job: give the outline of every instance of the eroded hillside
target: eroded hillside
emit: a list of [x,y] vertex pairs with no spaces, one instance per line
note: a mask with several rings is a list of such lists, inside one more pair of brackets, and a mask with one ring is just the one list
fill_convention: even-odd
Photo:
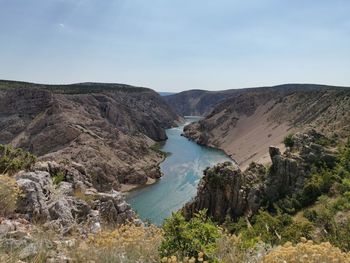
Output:
[[269,162],[269,157],[266,149],[271,145],[281,145],[284,137],[288,134],[308,128],[313,128],[327,135],[341,137],[350,133],[350,89],[310,85],[286,85],[275,87],[247,90],[228,99],[217,105],[211,113],[203,120],[185,127],[184,135],[199,143],[222,149],[231,156],[244,168],[252,161]]
[[179,118],[169,107],[155,91],[148,89],[116,84],[104,84],[90,83],[70,85],[54,85],[48,86],[29,83],[2,81],[0,85],[0,143],[7,144],[26,149],[39,156],[43,160],[51,160],[60,161],[69,160],[84,164],[92,176],[95,187],[120,189],[120,184],[145,184],[149,181],[160,176],[158,165],[163,158],[162,154],[149,148],[157,141],[161,141],[166,139],[165,129],[174,125]]
[[243,94],[259,91],[263,90],[273,92],[280,92],[289,93],[301,90],[307,91],[318,90],[333,89],[334,87],[330,86],[311,84],[287,84],[283,85],[269,87],[258,87],[254,88],[234,89],[224,90],[218,91],[196,90],[189,90],[163,97],[172,108],[175,111],[182,116],[196,115],[201,116],[206,116],[211,113],[212,110],[221,103],[228,99],[233,97],[237,97]]

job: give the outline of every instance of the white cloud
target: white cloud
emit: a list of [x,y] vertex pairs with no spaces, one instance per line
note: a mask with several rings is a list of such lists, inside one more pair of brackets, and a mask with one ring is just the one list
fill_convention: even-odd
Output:
[[61,24],[58,24],[60,28],[65,28],[65,25],[63,23],[59,23]]

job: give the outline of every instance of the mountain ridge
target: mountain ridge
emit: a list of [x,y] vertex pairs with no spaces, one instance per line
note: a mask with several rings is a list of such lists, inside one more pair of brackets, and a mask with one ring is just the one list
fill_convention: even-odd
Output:
[[334,86],[330,85],[314,84],[288,83],[290,84],[282,84],[273,86],[253,87],[237,89],[233,89],[214,91],[205,90],[197,89],[185,91],[164,97],[164,98],[173,109],[180,115],[184,116],[193,115],[197,115],[206,116],[220,103],[233,96],[237,96],[244,93],[248,92],[257,91],[264,89],[275,90],[284,89],[284,91],[295,91],[298,89],[309,89],[313,90],[328,89],[349,89],[350,87]]
[[71,159],[86,166],[89,171],[94,175],[94,183],[97,188],[111,188],[120,189],[122,184],[144,184],[161,176],[158,166],[165,156],[149,148],[157,141],[161,141],[167,139],[165,129],[174,126],[180,119],[169,107],[155,91],[145,88],[136,88],[121,86],[117,84],[87,84],[75,86],[67,85],[56,85],[51,86],[28,83],[1,81],[0,86],[0,143],[8,144],[28,150],[39,156],[42,160],[52,160],[61,161],[65,159]]

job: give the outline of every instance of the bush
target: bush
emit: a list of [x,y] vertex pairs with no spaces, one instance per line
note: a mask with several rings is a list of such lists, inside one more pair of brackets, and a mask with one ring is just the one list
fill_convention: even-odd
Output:
[[164,233],[164,240],[160,247],[160,254],[164,257],[174,255],[182,257],[186,256],[193,257],[197,256],[202,251],[208,258],[212,258],[217,246],[217,239],[221,237],[221,233],[219,229],[206,215],[206,210],[202,210],[191,219],[188,223],[180,212],[175,213],[174,212],[170,218],[166,219],[163,227]]
[[250,227],[247,226],[236,233],[242,235],[242,237],[248,245],[253,245],[259,240],[263,242],[274,246],[275,245],[282,244],[287,241],[296,242],[300,241],[300,237],[310,237],[311,233],[313,229],[312,225],[308,223],[298,223],[294,222],[292,217],[287,214],[280,213],[276,215],[272,215],[265,211],[261,211],[255,216],[254,216]]
[[5,175],[0,175],[0,215],[5,216],[14,212],[16,208],[18,198],[19,198],[21,192],[17,184],[16,183],[15,179]]
[[35,163],[36,159],[36,157],[28,152],[20,148],[14,149],[12,146],[8,145],[1,145],[0,143],[0,174],[7,174],[12,175],[21,170],[28,169]]
[[263,263],[296,262],[308,262],[312,263],[325,262],[350,262],[350,253],[344,253],[338,248],[332,246],[329,242],[319,244],[315,244],[311,241],[302,240],[304,241],[299,243],[294,246],[289,242],[283,245],[278,247],[263,258]]
[[128,263],[135,262],[159,262],[158,248],[163,238],[163,231],[159,228],[152,226],[147,227],[130,225],[124,225],[110,231],[104,230],[94,235],[89,236],[88,240],[79,240],[79,243],[74,247],[70,249],[70,257],[72,258],[72,262],[124,262]]
[[217,262],[227,263],[236,262],[261,262],[262,258],[268,253],[266,252],[270,250],[270,246],[261,242],[257,242],[253,245],[246,249],[247,246],[241,236],[232,235],[224,234],[218,241],[218,248],[215,254]]
[[306,209],[308,210],[305,210],[303,214],[306,219],[307,219],[311,222],[316,222],[317,218],[317,216],[318,216],[316,211],[311,209]]
[[346,251],[350,251],[350,221],[348,217],[349,205],[349,201],[350,195],[346,194],[341,196],[334,200],[331,200],[325,196],[321,196],[317,204],[317,208],[304,211],[304,216],[312,222],[314,226],[318,229],[318,238],[322,241],[327,241],[340,248]]
[[294,143],[293,134],[290,134],[288,135],[284,138],[283,143],[284,143],[286,147],[293,147],[294,145]]
[[283,212],[284,213],[290,214],[294,214],[302,207],[297,197],[291,196],[286,196],[286,197],[275,202],[274,206],[277,211],[279,210]]
[[348,191],[343,194],[342,195],[342,196],[337,199],[334,205],[334,209],[340,211],[349,211],[350,209],[350,191]]
[[52,176],[53,182],[56,186],[57,185],[63,181],[64,181],[65,177],[65,173],[63,171],[59,171]]
[[318,168],[314,167],[311,173],[311,177],[305,184],[302,192],[299,198],[300,201],[303,206],[307,206],[313,204],[321,194],[329,193],[330,189],[335,182],[342,181],[333,169],[329,169],[323,166],[324,167]]

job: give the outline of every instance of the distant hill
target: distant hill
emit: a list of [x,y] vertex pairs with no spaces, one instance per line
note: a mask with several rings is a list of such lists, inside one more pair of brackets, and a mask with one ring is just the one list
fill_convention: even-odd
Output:
[[173,92],[159,92],[157,93],[161,96],[167,96],[177,94]]
[[137,92],[149,90],[152,90],[148,88],[137,87],[125,84],[109,83],[95,83],[91,82],[71,84],[57,84],[52,85],[48,84],[41,84],[26,82],[7,80],[0,80],[0,89],[14,89],[18,88],[33,89],[45,89],[50,91],[54,93],[71,94],[77,94],[94,93],[112,91]]
[[213,110],[215,106],[227,99],[231,97],[238,96],[247,92],[260,91],[258,90],[281,91],[287,93],[304,90],[305,91],[330,89],[334,89],[345,88],[343,87],[337,87],[324,85],[310,84],[286,84],[282,85],[267,87],[248,88],[240,89],[234,89],[218,91],[196,90],[190,90],[171,95],[164,97],[164,98],[169,104],[178,114],[183,116],[194,115],[199,115],[204,116],[209,114]]

